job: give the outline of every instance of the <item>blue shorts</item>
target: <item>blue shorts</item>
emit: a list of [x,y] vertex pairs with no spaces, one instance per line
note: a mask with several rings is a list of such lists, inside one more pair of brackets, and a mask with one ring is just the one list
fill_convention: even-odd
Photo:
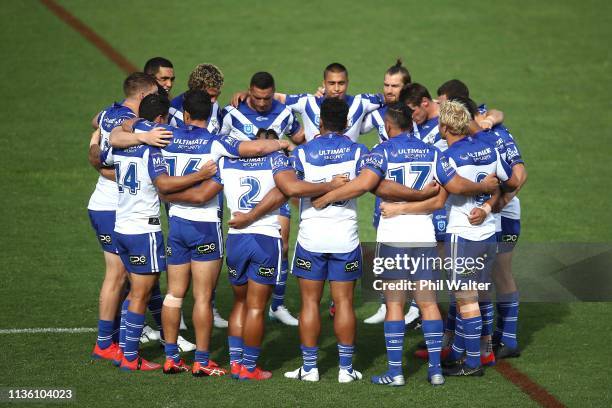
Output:
[[436,241],[439,242],[445,242],[446,235],[447,217],[447,212],[445,207],[434,211],[433,214],[432,221],[434,225]]
[[280,216],[286,217],[287,218],[291,218],[291,208],[289,202],[285,202],[280,208]]
[[[377,242],[377,248],[374,262],[375,268],[378,262],[380,262],[379,266],[383,269],[379,274],[374,270],[375,275],[380,279],[387,280],[408,280],[415,281],[426,280],[431,281],[437,278],[434,269],[435,263],[439,259],[436,247],[396,247]],[[377,261],[377,259],[391,258],[394,262],[392,267],[386,268],[383,261]],[[399,266],[396,261],[398,255],[400,259]]]
[[275,285],[281,268],[282,250],[282,246],[281,239],[261,234],[228,234],[226,245],[226,261],[228,269],[228,275],[231,285],[238,286],[246,284],[249,279],[258,283],[270,285]]
[[114,232],[116,212],[114,211],[100,211],[88,210],[90,220],[91,224],[95,231],[103,251],[115,254],[118,254],[117,248],[115,243]]
[[353,281],[359,279],[362,273],[362,260],[361,245],[357,246],[353,251],[346,253],[322,253],[312,252],[305,250],[297,242],[293,262],[293,274],[301,278],[320,281],[326,280],[335,281]]
[[496,233],[498,245],[497,250],[498,253],[505,253],[512,252],[515,246],[518,241],[520,234],[521,227],[520,220],[513,219],[505,217],[501,217],[501,226],[502,230]]
[[211,261],[221,259],[223,255],[223,242],[220,222],[202,222],[187,220],[173,215],[169,220],[169,228],[167,252],[168,263],[172,265],[186,264],[192,261]]
[[495,257],[497,244],[495,235],[481,241],[473,241],[463,238],[456,234],[446,234],[445,255],[448,259],[452,259],[453,265],[450,270],[450,281],[457,281],[461,284],[470,282],[477,283],[490,283],[491,279],[490,274]]
[[157,232],[138,234],[123,234],[115,232],[115,236],[118,253],[127,271],[131,273],[142,274],[153,274],[163,272],[166,268],[166,257],[165,257],[163,236],[160,230]]

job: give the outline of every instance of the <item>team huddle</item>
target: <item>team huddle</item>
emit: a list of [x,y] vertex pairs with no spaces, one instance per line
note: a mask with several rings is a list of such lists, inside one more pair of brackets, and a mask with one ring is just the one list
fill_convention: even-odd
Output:
[[[517,340],[518,291],[511,272],[512,251],[520,233],[520,204],[516,194],[528,178],[521,154],[511,134],[503,125],[504,114],[470,100],[468,87],[458,79],[445,82],[438,90],[436,101],[424,86],[414,82],[400,60],[385,72],[383,93],[348,95],[348,71],[338,62],[325,67],[322,86],[313,94],[288,95],[277,91],[272,74],[259,71],[252,76],[248,91],[235,93],[229,106],[221,109],[217,102],[225,77],[213,64],[199,64],[190,75],[186,92],[170,100],[175,70],[169,60],[158,57],[147,61],[143,72],[130,74],[123,83],[125,99],[100,111],[94,118],[88,159],[100,175],[88,206],[90,219],[104,252],[106,272],[100,293],[98,337],[91,357],[110,360],[122,370],[162,370],[165,375],[191,371],[194,376],[224,376],[242,380],[267,380],[273,374],[257,365],[264,337],[265,315],[299,330],[303,365],[283,375],[293,380],[318,381],[318,345],[321,328],[320,306],[325,282],[329,282],[339,358],[338,382],[347,383],[363,378],[353,366],[356,321],[353,302],[355,287],[364,270],[358,227],[357,197],[371,192],[376,197],[373,224],[377,232],[376,257],[447,258],[453,261],[449,269],[423,263],[413,269],[386,266],[376,277],[385,282],[379,310],[365,323],[383,323],[389,370],[370,379],[373,384],[396,386],[405,385],[402,363],[406,325],[418,317],[425,338],[414,356],[428,360],[428,381],[435,386],[444,384],[446,376],[479,376],[498,359],[520,356]],[[446,274],[451,281],[467,285],[454,291],[446,318],[442,318],[435,291],[423,284],[411,291],[393,289],[396,282],[437,282]],[[235,302],[226,322],[215,309],[215,290],[224,258]],[[229,370],[221,367],[209,357],[212,326],[228,328]],[[195,345],[181,337],[183,300],[192,286]],[[301,306],[297,320],[283,304],[289,270],[298,280]],[[139,343],[158,339],[164,345],[166,358],[162,366],[139,356]],[[299,198],[299,229],[291,263],[288,258],[290,198]],[[371,149],[358,142],[360,135],[376,129],[380,142]],[[459,259],[485,259],[480,268],[463,268]],[[164,241],[160,217],[162,207],[167,211],[169,228]],[[493,282],[494,290],[473,290],[471,282]],[[224,201],[230,212],[226,237],[222,230]],[[158,278],[167,270],[167,294],[162,295]],[[144,325],[147,308],[155,321],[158,330]],[[190,366],[179,353],[196,351]]]

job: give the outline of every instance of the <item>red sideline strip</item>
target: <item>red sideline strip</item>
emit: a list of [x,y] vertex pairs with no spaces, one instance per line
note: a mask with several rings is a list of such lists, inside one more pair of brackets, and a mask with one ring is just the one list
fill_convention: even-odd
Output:
[[130,73],[138,71],[140,70],[135,66],[116,50],[107,42],[86,25],[65,9],[53,0],[41,0],[39,1],[58,17],[75,30],[89,42],[93,45],[101,52],[126,73]]
[[526,375],[515,368],[509,363],[503,360],[496,361],[495,369],[509,381],[518,387],[532,399],[543,407],[550,408],[563,408],[566,406],[558,400],[545,389],[533,381]]

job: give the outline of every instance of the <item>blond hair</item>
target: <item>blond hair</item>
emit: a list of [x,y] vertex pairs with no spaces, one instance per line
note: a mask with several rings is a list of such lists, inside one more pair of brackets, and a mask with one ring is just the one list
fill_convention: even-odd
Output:
[[194,69],[189,76],[188,87],[191,90],[205,90],[208,88],[213,88],[220,89],[224,82],[224,77],[219,68],[212,64],[199,64]]
[[451,100],[442,103],[440,107],[439,116],[439,121],[440,125],[446,125],[451,133],[455,135],[464,135],[468,134],[471,117],[469,112],[465,105],[455,100]]

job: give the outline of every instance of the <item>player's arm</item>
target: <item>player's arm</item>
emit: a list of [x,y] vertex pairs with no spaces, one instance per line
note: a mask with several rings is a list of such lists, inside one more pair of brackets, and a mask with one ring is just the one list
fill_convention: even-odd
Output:
[[512,174],[510,178],[506,182],[502,183],[502,189],[504,193],[514,192],[516,194],[525,183],[527,179],[527,173],[525,165],[522,163],[516,163],[512,168]]
[[185,189],[185,190],[167,194],[159,193],[160,198],[165,202],[178,203],[187,203],[195,205],[201,205],[213,199],[218,193],[222,191],[223,186],[213,179],[209,179],[196,186]]
[[479,115],[476,117],[476,121],[479,127],[483,129],[490,129],[495,126],[499,124],[503,123],[504,117],[503,112],[495,109],[485,111],[484,115]]
[[[299,145],[305,143],[305,131],[303,127],[304,126],[300,126],[298,130],[294,134],[289,136],[290,140],[292,141],[294,145]],[[289,149],[290,151],[292,150],[290,145]]]
[[101,112],[97,112],[92,119],[91,123],[94,130],[99,128],[99,119]]
[[169,144],[172,137],[172,132],[162,127],[157,127],[145,132],[134,133],[133,128],[134,122],[131,121],[125,125],[127,127],[121,126],[115,127],[110,134],[110,145],[116,148],[125,148],[142,144],[158,147],[163,147]]
[[236,212],[232,213],[232,218],[228,221],[228,225],[233,228],[240,229],[245,228],[267,214],[279,208],[287,201],[287,197],[276,187],[267,193],[261,201],[252,209],[246,213],[240,212]]
[[422,190],[413,189],[397,182],[385,179],[380,182],[372,192],[377,196],[386,201],[420,201],[425,200],[434,196],[439,192],[439,184],[431,182],[424,186]]
[[197,183],[209,179],[215,175],[217,170],[217,167],[216,163],[212,161],[208,161],[196,172],[182,176],[170,176],[166,173],[159,174],[153,181],[159,193],[166,194],[177,192],[192,186]]
[[374,189],[380,180],[379,175],[373,171],[366,168],[354,179],[339,188],[335,189],[316,199],[312,200],[312,205],[316,208],[323,208],[333,202],[347,200],[360,196],[373,189]]
[[480,183],[473,182],[457,174],[456,174],[443,186],[449,193],[454,194],[468,196],[473,196],[481,194],[491,194],[498,190],[499,185],[499,181],[495,174],[488,174]]
[[276,151],[280,150],[289,149],[290,143],[286,140],[254,140],[252,141],[245,141],[241,142],[238,146],[238,152],[241,157],[254,157],[263,156]]
[[499,212],[500,208],[499,203],[501,196],[501,190],[498,188],[496,192],[492,194],[491,198],[482,205],[478,207],[474,207],[469,214],[468,219],[471,225],[478,225],[482,224],[487,217],[491,212]]
[[279,190],[287,197],[313,197],[322,195],[339,187],[348,182],[348,178],[342,175],[336,176],[330,182],[314,183],[304,181],[299,179],[296,175],[295,171],[291,170],[284,170],[275,173],[274,178],[275,183]]
[[97,170],[101,169],[102,164],[100,156],[101,152],[100,143],[101,132],[99,128],[92,132],[90,140],[88,156],[89,163]]
[[444,207],[448,194],[444,188],[440,188],[436,195],[423,201],[409,202],[399,202],[395,203],[385,202],[381,203],[380,207],[382,216],[387,218],[402,214],[431,214],[436,210]]

